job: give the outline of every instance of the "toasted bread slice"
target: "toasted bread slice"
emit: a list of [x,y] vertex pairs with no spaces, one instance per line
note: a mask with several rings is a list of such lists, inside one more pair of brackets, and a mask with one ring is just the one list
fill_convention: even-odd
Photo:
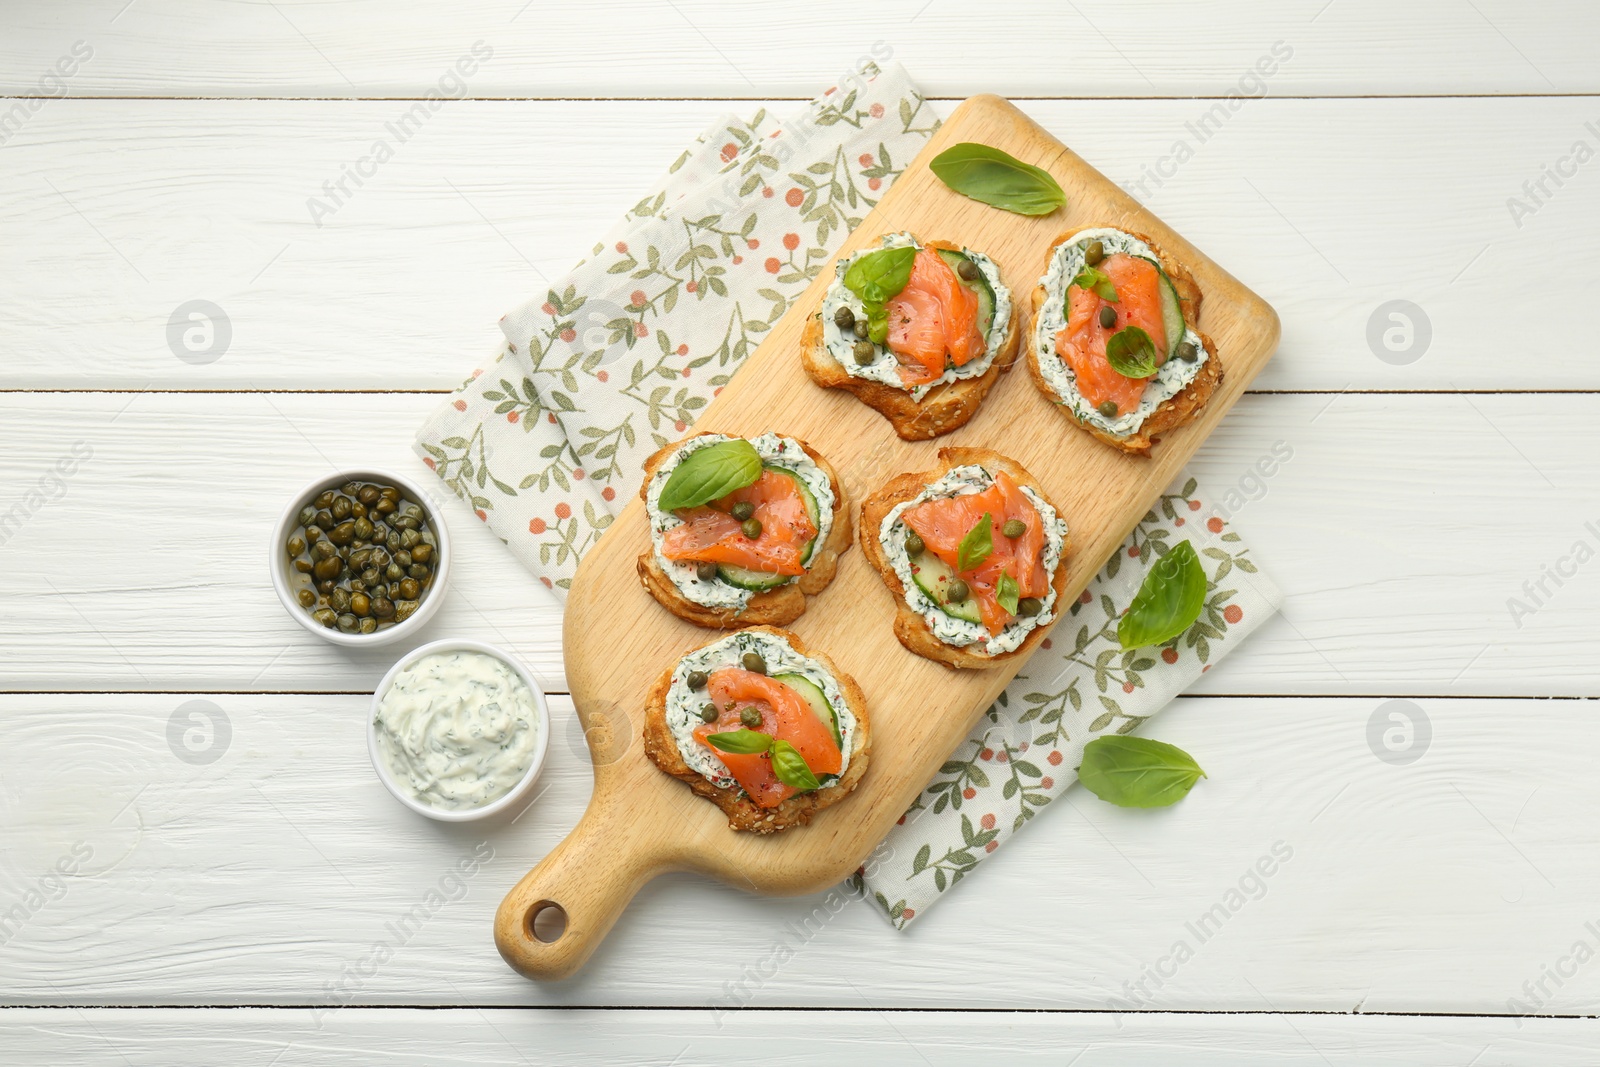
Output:
[[[955,668],[983,669],[1028,656],[1048,635],[1053,623],[1034,628],[1014,651],[992,655],[945,643],[930,630],[922,614],[908,606],[905,586],[884,552],[879,533],[884,520],[894,507],[917,496],[924,488],[958,466],[977,464],[990,471],[1005,470],[1019,485],[1029,487],[1054,506],[1036,479],[1017,462],[989,449],[949,447],[938,450],[939,465],[929,470],[897,475],[861,503],[859,539],[865,558],[878,571],[897,605],[893,631],[902,645],[915,654]],[[1057,618],[1066,609],[1065,596],[1071,540],[1069,534],[1063,541],[1058,565],[1052,578]]]
[[[927,440],[955,430],[969,422],[1002,372],[1009,370],[1016,357],[1020,335],[1020,316],[1015,299],[1004,337],[987,372],[975,377],[933,387],[919,402],[911,397],[910,391],[849,374],[828,350],[824,340],[824,325],[820,308],[808,320],[801,342],[802,363],[807,375],[821,387],[845,389],[887,417],[899,437],[906,440]],[[927,241],[924,248],[960,251],[960,246],[948,242]]]
[[792,795],[774,808],[760,808],[741,789],[720,787],[699,774],[684,761],[667,721],[666,701],[675,666],[668,668],[649,691],[643,739],[646,753],[659,769],[687,783],[693,792],[716,803],[728,817],[730,828],[764,835],[807,823],[813,814],[841,801],[855,789],[868,768],[870,755],[870,730],[866,698],[858,684],[823,654],[807,649],[795,634],[772,626],[751,627],[783,639],[798,653],[820,663],[838,683],[856,723],[851,740],[848,764],[839,780],[819,790]]
[[[1158,435],[1192,421],[1207,402],[1225,375],[1213,341],[1197,328],[1203,294],[1187,268],[1166,255],[1154,240],[1142,233],[1126,230],[1124,232],[1149,246],[1177,291],[1185,322],[1199,334],[1208,356],[1193,380],[1182,390],[1159,405],[1131,435],[1119,437],[1086,421],[1081,422],[1064,406],[1063,414],[1092,435],[1120,450],[1147,457]],[[1035,342],[1040,312],[1050,296],[1044,285],[1040,284],[1034,290],[1027,326],[1027,362],[1034,384],[1046,397],[1059,404],[1060,399],[1043,375]],[[1046,262],[1051,262],[1057,248],[1086,230],[1116,227],[1084,226],[1063,234],[1052,243]]]
[[[816,546],[805,573],[792,582],[770,590],[752,593],[744,609],[737,611],[708,607],[687,599],[664,570],[650,547],[637,558],[637,571],[646,590],[675,616],[705,628],[732,629],[758,625],[785,625],[805,614],[807,598],[818,594],[830,584],[836,572],[839,555],[849,547],[852,534],[845,494],[836,470],[807,443],[794,437],[808,456],[828,476],[834,497],[833,520],[827,540]],[[648,488],[657,469],[687,441],[701,433],[663,447],[644,461],[645,478],[639,495],[648,502]]]

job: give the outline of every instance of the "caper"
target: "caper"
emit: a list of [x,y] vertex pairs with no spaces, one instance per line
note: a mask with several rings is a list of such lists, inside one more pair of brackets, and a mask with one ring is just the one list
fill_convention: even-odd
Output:
[[393,499],[385,497],[380,499],[373,507],[372,510],[377,513],[383,515],[389,514],[396,510],[396,505]]
[[740,722],[744,727],[752,729],[762,724],[762,718],[759,711],[755,708],[751,706],[747,706],[739,712]]
[[351,517],[359,519],[368,517],[368,511],[367,506],[357,501],[351,505]]
[[[402,529],[399,535],[399,547],[408,548],[414,548],[422,539],[420,533],[413,529]],[[390,551],[396,550],[392,545]]]
[[686,677],[686,681],[691,690],[698,690],[704,688],[708,683],[708,675],[705,671],[690,671]]
[[306,542],[301,538],[297,536],[291,538],[286,545],[287,553],[291,558],[300,556],[306,549]]
[[337,616],[337,625],[339,630],[343,632],[350,633],[355,632],[358,628],[360,620],[352,614],[345,613]]
[[335,581],[330,579],[316,581],[315,585],[318,592],[324,595],[332,594],[331,593],[335,587]]
[[333,628],[337,622],[337,613],[328,608],[323,608],[313,612],[313,618],[319,623],[327,628]]
[[370,612],[370,598],[366,592],[357,590],[351,594],[349,606],[350,610],[358,616],[367,616]]
[[391,522],[391,526],[406,531],[413,531],[418,524],[418,520],[413,517],[405,515],[394,518]]
[[397,531],[391,530],[385,535],[384,543],[388,550],[392,552],[399,550],[403,546],[403,541],[401,533]]
[[1105,250],[1103,242],[1098,239],[1090,242],[1085,251],[1084,257],[1086,264],[1093,266],[1097,265],[1105,259]]
[[378,625],[376,619],[366,617],[358,620],[358,632],[362,634],[370,634],[376,631]]
[[417,563],[429,563],[433,557],[434,548],[431,544],[421,543],[411,547],[410,555],[413,561]]
[[354,519],[354,537],[361,540],[368,540],[372,538],[373,532],[373,525],[368,519],[364,517]]
[[1117,319],[1116,311],[1108,304],[1101,306],[1098,315],[1099,325],[1105,329],[1111,329],[1116,325]]
[[854,359],[858,365],[866,365],[872,363],[876,357],[877,351],[876,346],[869,340],[857,340],[853,347]]
[[361,486],[356,495],[358,501],[364,505],[370,506],[378,500],[380,495],[379,489],[373,485],[369,484]]
[[957,273],[963,280],[970,281],[976,280],[979,276],[980,271],[976,264],[969,259],[963,258],[957,268]]
[[330,489],[324,491],[317,496],[314,501],[314,505],[318,510],[328,509],[331,505],[336,494],[335,490]]
[[1116,417],[1118,413],[1118,409],[1117,405],[1114,401],[1108,400],[1101,403],[1097,406],[1097,411],[1102,415],[1108,418]]
[[970,592],[968,584],[960,578],[956,578],[950,584],[945,597],[949,603],[958,604],[966,602]]
[[328,533],[328,539],[338,545],[347,545],[354,539],[354,521],[347,520],[331,528]]
[[766,662],[760,654],[753,652],[746,652],[741,658],[741,663],[745,670],[759,674],[766,674],[767,668]]
[[297,524],[303,527],[311,524],[315,522],[316,509],[308,505],[300,510],[297,517]]
[[407,575],[420,581],[428,578],[432,574],[428,566],[420,564],[413,564],[407,571]]
[[346,561],[353,571],[363,570],[374,557],[374,550],[370,548],[364,548],[352,552],[346,557]]
[[1027,525],[1022,520],[1016,519],[1009,519],[1004,524],[1002,528],[1002,532],[1005,537],[1012,539],[1021,537],[1027,530]]
[[709,724],[716,721],[718,717],[718,712],[713,704],[706,704],[700,710],[698,714],[702,722]]
[[313,565],[310,560],[299,559],[294,561],[293,566],[296,571],[303,574],[310,574],[312,570]]
[[1193,342],[1185,341],[1180,343],[1176,351],[1176,357],[1185,362],[1194,362],[1198,356],[1198,348]]
[[401,599],[416,599],[420,596],[421,590],[420,583],[414,578],[405,578],[398,583],[397,597]]
[[867,339],[870,334],[870,326],[866,318],[862,317],[857,319],[852,329],[854,336],[859,339]]
[[374,602],[379,598],[384,598],[388,596],[389,589],[387,584],[382,582],[369,585],[367,592]]
[[1018,615],[1028,617],[1036,616],[1043,610],[1043,600],[1036,597],[1026,597],[1019,600],[1018,605]]
[[321,539],[325,536],[323,529],[314,524],[304,527],[305,535],[305,539],[309,542],[314,542]]
[[908,534],[905,541],[905,546],[908,556],[915,557],[919,556],[924,552],[926,547],[924,541],[920,535],[913,531]]
[[372,600],[371,609],[372,614],[381,620],[391,619],[395,613],[395,606],[393,602],[385,597],[377,597]]
[[717,576],[717,566],[714,562],[702,561],[696,565],[696,575],[699,580],[704,581],[709,581],[713,579]]
[[402,549],[394,554],[392,558],[392,562],[404,568],[409,568],[413,563],[415,556],[410,552]]
[[314,561],[326,560],[338,554],[336,548],[330,541],[319,541],[311,546],[310,554]]
[[318,511],[316,518],[316,525],[324,529],[331,529],[336,523],[331,514],[327,509],[322,509]]
[[851,308],[847,306],[841,306],[836,312],[834,316],[834,321],[837,327],[842,330],[849,330],[853,328],[855,321],[855,315]]
[[361,592],[365,592],[365,584],[359,577],[348,581],[348,586],[352,593]]
[[395,612],[393,620],[397,624],[406,620],[415,612],[419,604],[418,600],[400,600],[395,602]]
[[406,569],[401,567],[398,563],[390,562],[384,570],[384,576],[391,582],[397,582],[406,577]]
[[313,575],[318,579],[332,580],[338,577],[344,568],[344,562],[336,557],[329,557],[317,561],[313,566]]
[[749,519],[753,516],[755,508],[753,504],[748,501],[741,501],[734,504],[730,510],[732,517],[741,522]]
[[302,607],[309,608],[313,607],[316,601],[316,595],[310,588],[303,588],[297,593],[297,598]]
[[351,517],[352,512],[351,501],[347,496],[339,495],[333,500],[329,509],[335,519],[341,521]]
[[745,519],[741,524],[741,530],[744,536],[749,539],[754,540],[760,537],[762,532],[762,525],[760,521],[754,518]]
[[399,489],[393,486],[380,486],[379,491],[380,497],[392,500],[397,500],[400,494]]
[[362,483],[358,481],[353,480],[346,483],[343,487],[343,492],[353,496],[359,491]]
[[340,613],[348,612],[352,597],[350,591],[345,588],[337,588],[329,595],[329,606]]

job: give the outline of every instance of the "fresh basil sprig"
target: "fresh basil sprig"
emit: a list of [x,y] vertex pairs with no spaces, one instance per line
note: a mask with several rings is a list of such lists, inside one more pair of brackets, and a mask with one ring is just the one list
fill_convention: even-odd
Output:
[[820,781],[811,770],[800,752],[790,743],[781,739],[774,742],[771,748],[771,765],[775,776],[783,783],[802,792],[814,790],[820,788]]
[[883,345],[887,340],[889,328],[888,323],[888,316],[886,304],[880,303],[865,303],[864,307],[866,313],[869,331],[868,337],[874,344]]
[[1168,806],[1182,799],[1205,773],[1191,756],[1176,746],[1147,738],[1121,735],[1107,735],[1093,740],[1085,747],[1079,771],[1079,781],[1100,799],[1122,807],[1155,808]]
[[957,561],[957,572],[970,571],[981,565],[992,553],[992,516],[986,511],[981,518],[964,536],[958,546]]
[[909,282],[917,252],[914,246],[875,249],[857,256],[847,270],[843,280],[846,287],[868,304],[884,304],[902,291]]
[[773,746],[774,738],[767,733],[743,729],[735,731],[711,734],[706,737],[707,744],[716,749],[733,754],[760,754],[769,751]]
[[783,783],[802,792],[818,789],[821,783],[809,767],[803,756],[791,743],[763,732],[741,729],[737,731],[707,735],[706,742],[717,750],[733,754],[769,754],[773,774]]
[[1024,163],[1005,152],[987,145],[965,142],[944,150],[930,164],[930,169],[947,187],[964,196],[1009,212],[1032,216],[1046,215],[1066,204],[1067,198],[1060,186],[1050,174],[1039,167]]
[[1159,368],[1153,341],[1143,329],[1129,325],[1110,337],[1106,345],[1106,356],[1110,365],[1118,374],[1131,379],[1143,379],[1154,375]]
[[1190,542],[1186,540],[1176,545],[1154,564],[1118,625],[1118,638],[1122,648],[1129,649],[1162,644],[1182,634],[1199,616],[1203,608],[1208,584],[1204,570]]
[[1074,278],[1069,285],[1092,291],[1103,300],[1112,303],[1119,303],[1120,301],[1114,285],[1107,274],[1096,267],[1086,265]]
[[752,484],[762,476],[762,461],[754,446],[744,439],[731,439],[701,448],[691,453],[680,462],[669,477],[659,497],[659,508],[669,511],[698,506],[720,498],[736,490]]
[[1020,588],[1017,580],[1008,573],[1002,573],[996,587],[996,602],[1011,615],[1016,615],[1018,610]]

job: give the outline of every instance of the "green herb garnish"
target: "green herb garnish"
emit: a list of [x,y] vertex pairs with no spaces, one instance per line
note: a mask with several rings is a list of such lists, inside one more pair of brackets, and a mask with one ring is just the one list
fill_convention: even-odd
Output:
[[992,553],[992,516],[986,511],[981,518],[964,536],[958,546],[957,565],[957,572],[969,572],[982,564]]
[[1145,578],[1129,607],[1118,622],[1118,638],[1122,648],[1129,649],[1162,644],[1182,634],[1199,616],[1203,608],[1208,585],[1204,570],[1190,542],[1183,540],[1157,561]]
[[735,731],[708,735],[705,740],[713,748],[733,754],[760,754],[769,751],[774,743],[774,738],[766,733],[744,729]]
[[745,439],[731,439],[698,449],[687,456],[674,469],[660,495],[658,505],[661,509],[670,511],[702,505],[753,483],[762,476],[762,460],[754,447]]
[[1159,368],[1156,358],[1156,351],[1152,340],[1144,330],[1135,326],[1128,326],[1110,337],[1106,345],[1106,356],[1110,365],[1118,374],[1131,379],[1143,379],[1154,375]]
[[820,788],[820,782],[811,770],[803,757],[793,745],[783,740],[775,740],[771,747],[771,765],[775,776],[783,783],[802,792]]
[[917,252],[914,246],[876,249],[857,256],[846,271],[843,281],[846,287],[868,304],[884,304],[902,291],[909,282]]
[[1017,615],[1020,589],[1018,582],[1008,573],[1002,573],[996,587],[996,602],[1011,615]]
[[1085,266],[1072,281],[1069,285],[1092,291],[1103,300],[1110,303],[1120,303],[1119,298],[1115,288],[1108,275],[1094,266]]
[[1085,747],[1079,771],[1079,781],[1100,799],[1119,806],[1139,808],[1166,807],[1182,799],[1205,774],[1193,758],[1176,746],[1146,738],[1109,734],[1093,740]]
[[1013,213],[1033,216],[1046,215],[1066,204],[1066,195],[1052,176],[1041,168],[1022,162],[1004,151],[985,145],[965,141],[945,150],[930,163],[930,170],[951,190],[978,201]]

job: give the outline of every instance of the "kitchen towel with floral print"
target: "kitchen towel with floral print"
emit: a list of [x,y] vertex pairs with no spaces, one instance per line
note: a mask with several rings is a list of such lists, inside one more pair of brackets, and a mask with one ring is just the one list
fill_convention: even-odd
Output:
[[[488,368],[475,372],[421,428],[414,447],[426,463],[557,597],[563,599],[579,560],[639,487],[644,457],[682,435],[936,130],[939,122],[901,68],[863,65],[786,122],[763,110],[747,120],[729,114],[715,121],[573,271],[500,320],[506,341]],[[1236,534],[1204,506],[1192,478],[1168,492],[1022,671],[854,881],[902,928],[1073,781],[1083,744],[1100,733],[1130,731],[1161,708],[1277,608],[1279,594],[1257,571]],[[1161,648],[1123,652],[1116,644],[1115,622],[1154,559],[1186,537],[1201,554],[1211,583],[1204,615],[1186,634]]]

